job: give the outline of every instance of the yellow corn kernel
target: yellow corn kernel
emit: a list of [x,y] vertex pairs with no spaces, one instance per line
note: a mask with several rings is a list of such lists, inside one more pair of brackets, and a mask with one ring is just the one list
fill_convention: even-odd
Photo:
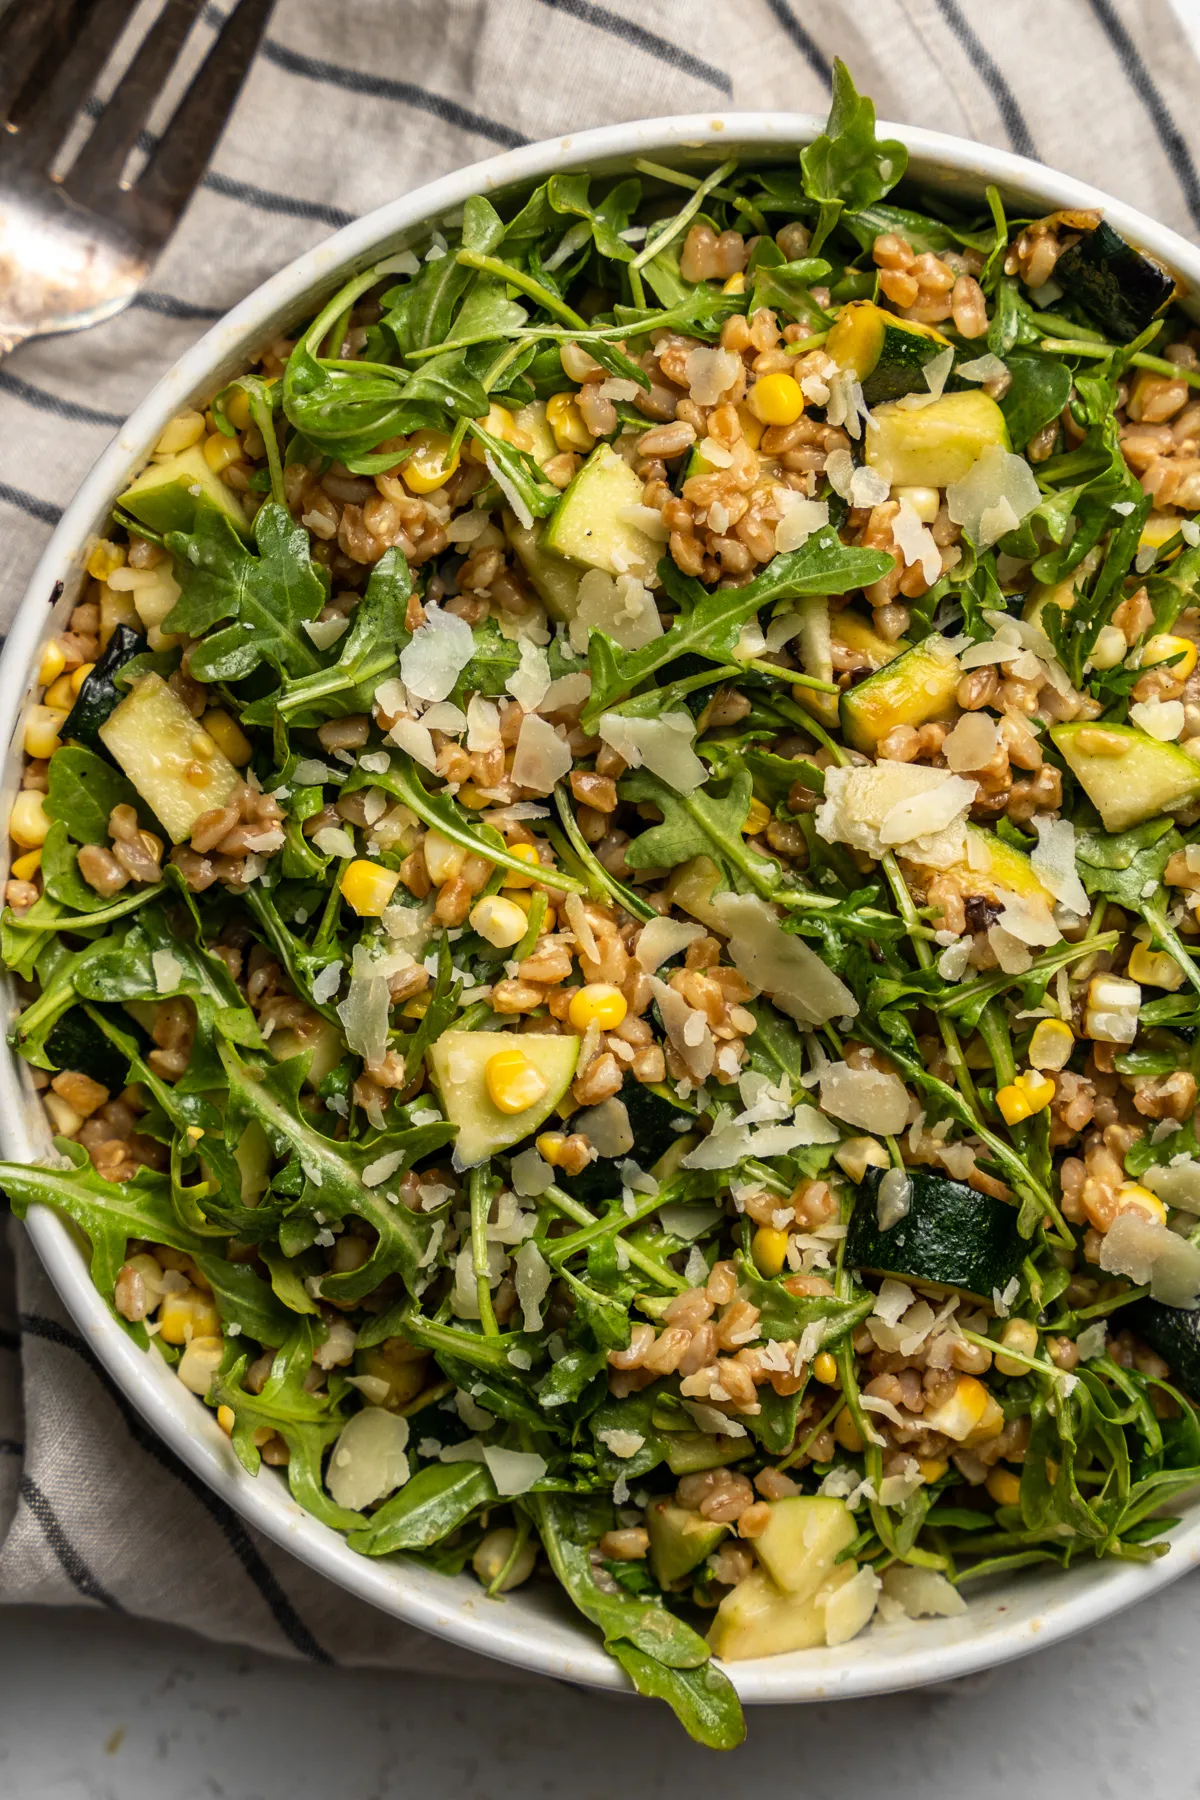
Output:
[[205,460],[214,473],[219,473],[241,459],[242,449],[240,440],[236,437],[228,437],[220,433],[215,433],[205,439],[203,450]]
[[990,1472],[985,1483],[987,1494],[1000,1506],[1013,1507],[1019,1505],[1021,1484],[1018,1476],[1010,1470],[1002,1467],[995,1467]]
[[514,1048],[497,1052],[488,1061],[485,1067],[485,1080],[489,1096],[496,1107],[506,1114],[515,1115],[526,1111],[542,1098],[548,1087],[545,1079],[522,1050]]
[[1130,956],[1127,969],[1129,978],[1138,983],[1174,991],[1183,985],[1186,977],[1175,958],[1165,951],[1151,952],[1145,942],[1138,942]]
[[1112,1042],[1124,1046],[1132,1044],[1136,1038],[1141,995],[1140,985],[1129,979],[1105,974],[1093,977],[1089,983],[1085,1024],[1086,1035],[1094,1041]]
[[996,1096],[997,1104],[1007,1124],[1011,1125],[1026,1119],[1050,1105],[1056,1092],[1056,1086],[1052,1077],[1032,1069],[1017,1075],[1014,1083],[999,1090]]
[[33,707],[26,722],[23,738],[23,746],[26,754],[33,759],[48,759],[60,745],[60,731],[67,714],[43,705]]
[[834,1158],[843,1172],[856,1185],[862,1182],[868,1167],[889,1168],[890,1158],[886,1149],[873,1137],[861,1136],[845,1140],[834,1150]]
[[1137,1183],[1125,1183],[1117,1190],[1117,1211],[1137,1210],[1156,1222],[1165,1225],[1167,1220],[1166,1209],[1161,1199],[1149,1190]]
[[511,948],[519,943],[526,931],[528,922],[525,913],[516,902],[498,895],[484,897],[475,903],[469,914],[469,922],[472,929],[495,947],[504,949]]
[[359,917],[380,917],[390,903],[399,879],[398,873],[365,859],[356,859],[350,863],[341,879],[341,894]]
[[738,402],[735,409],[742,426],[743,438],[750,448],[757,451],[760,446],[765,427],[762,421],[756,417],[745,400]]
[[462,872],[467,853],[462,847],[435,830],[429,830],[423,841],[423,856],[430,881],[437,887],[454,879]]
[[[541,864],[536,845],[519,842],[508,846],[509,854],[519,861],[540,869]],[[534,876],[505,871],[503,884],[505,889],[531,888],[534,884]]]
[[926,524],[932,524],[937,517],[941,502],[941,496],[937,487],[923,486],[900,486],[895,489],[893,497],[900,504],[906,499],[921,521]]
[[[496,402],[492,402],[487,416],[475,421],[492,436],[506,442],[515,443],[524,448],[530,448],[531,441],[526,434],[520,431],[510,410]],[[486,450],[484,445],[470,439],[465,446],[464,453],[468,460],[481,464],[485,464]]]
[[788,1234],[768,1226],[760,1226],[755,1232],[751,1246],[753,1259],[760,1274],[767,1278],[778,1276],[785,1264],[788,1241]]
[[1066,1066],[1073,1051],[1075,1039],[1070,1026],[1061,1020],[1046,1019],[1039,1022],[1034,1032],[1029,1049],[1029,1061],[1034,1069],[1058,1072]]
[[65,653],[57,640],[52,640],[43,647],[39,664],[37,680],[39,685],[49,688],[62,673],[65,667]]
[[588,453],[593,447],[595,441],[585,425],[573,391],[565,391],[550,396],[546,404],[546,418],[559,451]]
[[1092,667],[1102,671],[1118,667],[1124,660],[1128,650],[1128,645],[1124,635],[1118,627],[1110,625],[1102,627],[1090,654],[1089,661]]
[[[202,413],[193,409],[187,409],[170,420],[164,429],[155,447],[155,455],[174,456],[198,443],[205,433],[205,419]],[[89,572],[95,574],[99,573],[89,568]]]
[[865,1447],[865,1442],[848,1407],[843,1407],[834,1421],[833,1430],[834,1439],[840,1446],[853,1454],[861,1453]]
[[744,272],[739,271],[730,276],[723,284],[721,290],[722,294],[741,295],[746,291],[746,278]]
[[[1022,1357],[1031,1358],[1036,1355],[1039,1340],[1037,1327],[1030,1321],[1015,1317],[1006,1322],[1000,1341],[1004,1347]],[[1006,1356],[999,1350],[995,1355],[995,1366],[998,1372],[1010,1378],[1027,1373],[1027,1365],[1013,1356]]]
[[1182,681],[1187,679],[1196,668],[1200,647],[1192,640],[1175,634],[1161,633],[1151,637],[1143,648],[1140,665],[1145,669],[1164,662],[1174,657],[1180,659],[1171,663],[1170,673],[1173,678]]
[[71,673],[69,681],[73,693],[77,698],[87,677],[95,667],[94,663],[84,663]]
[[492,801],[478,790],[471,782],[462,784],[455,797],[458,803],[472,810],[481,810],[491,805]]
[[43,795],[35,790],[22,790],[15,798],[9,820],[9,834],[13,841],[23,849],[38,848],[44,843],[52,822],[44,810]]
[[422,430],[412,434],[408,439],[409,455],[400,468],[401,478],[411,493],[420,494],[431,492],[445,485],[459,467],[460,453],[457,447],[452,456],[448,456],[451,440],[447,433],[431,430]]
[[960,1443],[982,1442],[1002,1429],[1004,1421],[1003,1412],[986,1387],[975,1377],[963,1374],[958,1379],[953,1390],[939,1405],[923,1414],[922,1424],[930,1430],[940,1432]]
[[56,1135],[67,1138],[74,1138],[84,1123],[83,1117],[61,1096],[51,1091],[46,1091],[42,1097],[43,1105]]
[[226,417],[238,432],[244,431],[250,426],[252,417],[249,397],[244,390],[239,388],[232,393],[225,407]]
[[187,1389],[201,1398],[205,1398],[224,1354],[224,1339],[219,1335],[196,1336],[190,1339],[184,1349],[175,1371],[177,1377]]
[[190,1287],[181,1291],[167,1294],[163,1299],[158,1315],[163,1341],[178,1346],[188,1343],[192,1338],[207,1338],[220,1336],[220,1318],[217,1308],[209,1296]]
[[71,676],[62,674],[47,687],[42,703],[53,709],[65,713],[70,711],[73,706],[76,695],[71,684]]
[[216,1416],[219,1427],[227,1436],[231,1435],[235,1422],[235,1414],[232,1408],[227,1405],[223,1404],[218,1407]]
[[628,1008],[626,999],[617,987],[602,983],[589,983],[581,988],[573,995],[568,1008],[569,1023],[581,1033],[594,1024],[605,1030],[615,1030],[625,1019]]
[[813,1364],[813,1372],[817,1381],[826,1386],[835,1387],[839,1385],[839,1376],[838,1367],[835,1357],[829,1352],[823,1351],[818,1353]]
[[242,767],[249,763],[252,753],[251,742],[234,719],[226,712],[216,709],[206,713],[201,720],[202,727],[214,741],[226,757],[236,767]]
[[106,582],[110,574],[125,563],[127,553],[125,547],[101,538],[92,548],[86,563],[87,573],[96,580]]
[[746,820],[741,828],[743,835],[752,836],[758,835],[765,831],[773,816],[769,808],[756,798],[751,800]]
[[536,1149],[546,1163],[553,1167],[559,1166],[566,1141],[565,1134],[557,1132],[546,1132],[537,1137],[535,1141]]
[[14,859],[11,865],[11,874],[14,879],[25,881],[29,881],[40,867],[42,858],[42,851],[38,849],[33,849]]
[[941,1479],[946,1473],[949,1466],[948,1461],[940,1459],[927,1458],[918,1460],[918,1468],[924,1483],[931,1485]]
[[804,396],[799,385],[793,376],[782,372],[767,375],[758,380],[750,391],[747,402],[751,410],[766,426],[786,426],[794,423],[803,415],[805,404]]
[[996,1092],[996,1103],[1006,1124],[1012,1126],[1029,1118],[1033,1110],[1028,1099],[1022,1091],[1014,1085],[1006,1085]]

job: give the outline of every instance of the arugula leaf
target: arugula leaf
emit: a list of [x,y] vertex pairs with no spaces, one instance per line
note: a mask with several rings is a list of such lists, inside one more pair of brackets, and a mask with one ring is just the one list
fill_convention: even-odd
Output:
[[1057,357],[1016,351],[1005,358],[1011,377],[1011,384],[1000,402],[1013,444],[1022,451],[1043,427],[1060,414],[1070,396],[1072,385],[1071,370]]
[[1153,632],[1158,633],[1171,632],[1182,611],[1197,604],[1197,591],[1200,586],[1200,546],[1185,547],[1173,560],[1147,577],[1144,584],[1154,611]]
[[109,904],[107,899],[90,886],[78,872],[78,847],[69,841],[67,823],[57,818],[49,830],[42,848],[41,869],[45,893],[68,909],[77,913],[97,911]]
[[858,212],[881,200],[904,175],[908,159],[907,147],[899,140],[876,140],[874,104],[858,94],[845,63],[835,58],[833,73],[833,97],[825,132],[800,153],[805,193],[819,204],[818,220],[809,251],[815,255],[844,210]]
[[520,522],[527,525],[535,518],[546,517],[555,509],[561,498],[560,492],[544,476],[531,454],[495,436],[476,420],[471,418],[468,422],[467,430],[483,448],[487,465],[494,478],[503,477],[502,491],[507,502],[512,505],[514,492],[531,517]]
[[[603,256],[622,262],[632,261],[634,254],[633,247],[618,235],[628,225],[641,200],[641,184],[636,178],[629,178],[612,187],[595,207],[588,200],[591,176],[581,172],[554,174],[547,183],[546,195],[549,206],[557,214],[577,217],[587,227],[582,241],[586,242],[589,237]],[[511,241],[511,229],[505,243]]]
[[729,874],[736,871],[764,896],[773,894],[780,881],[780,865],[756,856],[747,849],[742,833],[752,798],[752,778],[749,769],[741,768],[729,777],[724,796],[717,795],[711,782],[687,795],[681,795],[644,767],[621,779],[618,790],[622,799],[638,804],[652,804],[663,813],[663,823],[649,827],[626,847],[626,861],[633,870],[675,866],[699,855],[710,856]]
[[[204,639],[192,654],[191,669],[197,680],[208,682],[242,680],[266,661],[283,677],[311,675],[320,669],[320,657],[301,625],[316,618],[327,600],[327,588],[310,557],[308,533],[278,504],[269,500],[255,518],[256,557],[246,547],[224,514],[208,507],[198,510],[194,533],[171,532],[167,537],[183,592],[164,622],[163,630]],[[220,632],[210,629],[222,621],[229,621]]]
[[224,1256],[201,1250],[194,1253],[193,1259],[210,1284],[218,1309],[227,1328],[231,1325],[268,1347],[277,1348],[285,1342],[296,1323],[295,1314],[279,1301],[270,1285],[247,1263],[232,1263]]
[[709,1749],[724,1750],[737,1748],[745,1740],[746,1726],[735,1688],[724,1673],[710,1661],[695,1669],[671,1668],[629,1642],[618,1640],[607,1646],[614,1658],[625,1670],[639,1694],[666,1702],[694,1741]]
[[736,1258],[740,1284],[747,1288],[750,1302],[760,1308],[760,1331],[764,1341],[799,1339],[809,1325],[820,1321],[823,1327],[822,1347],[834,1346],[868,1316],[874,1303],[874,1296],[863,1292],[857,1300],[849,1301],[826,1295],[790,1295],[780,1279],[767,1279],[739,1252]]
[[67,744],[54,753],[48,768],[48,790],[44,803],[45,812],[79,843],[107,845],[110,841],[108,823],[111,812],[117,805],[128,804],[137,809],[140,803],[136,791],[126,777],[107,759],[83,746]]
[[285,681],[282,691],[246,708],[242,717],[246,723],[272,724],[274,710],[292,725],[317,724],[328,718],[370,710],[376,687],[390,675],[398,672],[400,651],[412,636],[406,625],[406,611],[413,587],[407,563],[400,549],[390,547],[373,569],[363,598],[352,614],[350,628],[342,640],[336,660],[323,670]]
[[351,1548],[372,1557],[427,1548],[443,1540],[479,1509],[496,1503],[497,1493],[486,1464],[467,1462],[434,1462],[416,1472],[404,1486],[373,1513],[367,1525],[351,1533],[347,1540]]
[[1170,858],[1184,844],[1170,817],[1159,816],[1118,835],[1095,830],[1081,834],[1076,843],[1077,868],[1087,892],[1113,901],[1146,920],[1157,941],[1168,950],[1194,988],[1200,991],[1200,969],[1168,917],[1169,890],[1164,886],[1163,873]]

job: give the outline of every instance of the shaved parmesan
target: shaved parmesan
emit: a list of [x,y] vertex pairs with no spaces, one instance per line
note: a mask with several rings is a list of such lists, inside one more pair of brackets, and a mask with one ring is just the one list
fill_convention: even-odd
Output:
[[777,552],[788,552],[799,548],[814,532],[829,524],[828,502],[808,499],[798,494],[792,494],[791,503],[776,526],[775,545]]
[[545,1192],[556,1181],[555,1172],[552,1166],[544,1160],[536,1149],[527,1149],[513,1157],[510,1167],[510,1176],[515,1192],[522,1197],[535,1197]]
[[888,810],[879,827],[880,842],[885,846],[905,845],[944,831],[956,821],[963,821],[977,793],[977,785],[950,774],[942,776],[940,771],[929,770],[939,779],[900,799]]
[[854,1069],[844,1062],[827,1063],[821,1072],[820,1083],[821,1106],[827,1112],[847,1123],[877,1134],[894,1136],[903,1130],[908,1118],[909,1098],[906,1088],[898,1076],[873,1069]]
[[506,680],[506,689],[518,702],[525,713],[537,711],[550,686],[550,670],[545,650],[525,637],[520,644],[520,659],[518,667]]
[[1021,895],[998,886],[995,889],[995,898],[1002,908],[997,924],[1001,929],[1026,946],[1049,947],[1061,940],[1061,933],[1044,901],[1037,896]]
[[326,1474],[326,1487],[336,1503],[353,1511],[361,1511],[407,1482],[410,1470],[406,1450],[409,1433],[409,1421],[402,1415],[369,1405],[351,1417],[335,1442]]
[[569,747],[550,724],[534,713],[526,713],[522,721],[512,768],[512,779],[518,785],[534,793],[550,794],[557,782],[569,774],[572,764],[572,755]]
[[404,751],[423,767],[435,772],[437,760],[429,728],[413,718],[403,717],[397,720],[387,735],[388,741]]
[[537,1333],[543,1325],[541,1306],[550,1285],[551,1270],[534,1241],[528,1240],[522,1244],[514,1259],[516,1292],[522,1311],[524,1331]]
[[504,1497],[512,1497],[529,1491],[547,1472],[547,1463],[539,1454],[511,1450],[485,1444],[482,1450],[483,1459],[490,1472],[498,1494]]
[[540,704],[540,710],[548,716],[560,711],[568,711],[581,708],[590,696],[592,685],[591,673],[586,670],[558,677],[551,682]]
[[703,406],[715,406],[743,372],[741,359],[732,352],[717,348],[701,348],[690,351],[684,365],[691,399]]
[[151,959],[156,992],[160,994],[172,993],[178,986],[183,976],[183,965],[171,950],[164,949],[152,952]]
[[999,380],[1009,374],[1008,366],[997,356],[989,352],[978,358],[959,364],[954,373],[968,380],[982,383]]
[[967,1604],[960,1593],[943,1574],[935,1570],[913,1566],[902,1562],[894,1562],[881,1577],[884,1595],[896,1603],[905,1615],[912,1619],[923,1617],[952,1617],[967,1612]]
[[1177,740],[1183,732],[1185,723],[1185,708],[1180,700],[1149,700],[1136,703],[1129,708],[1129,716],[1132,723],[1157,740],[1167,742]]
[[991,761],[1000,745],[999,727],[995,719],[985,712],[968,712],[963,714],[944,742],[943,749],[948,766],[957,774],[983,769]]
[[599,736],[615,750],[631,768],[646,767],[674,790],[682,794],[692,793],[707,780],[708,770],[694,750],[695,721],[685,709],[650,719],[608,713],[602,716],[598,729]]
[[729,955],[737,970],[756,988],[769,994],[776,1006],[800,1022],[817,1025],[836,1017],[855,1017],[859,1006],[849,988],[799,936],[784,931],[772,907],[758,896],[718,893],[712,901],[712,910],[729,940]]
[[612,578],[600,570],[588,570],[580,579],[576,608],[568,629],[570,645],[579,653],[586,652],[590,629],[599,629],[626,650],[639,649],[662,634],[662,624],[652,596],[644,584],[633,575],[625,574]]
[[345,616],[337,616],[333,618],[304,622],[303,628],[317,648],[323,650],[332,646],[349,628],[350,620]]
[[[572,1130],[585,1134],[598,1156],[609,1159],[625,1156],[634,1148],[635,1139],[625,1104],[617,1098],[610,1098],[578,1114],[572,1123]],[[580,1066],[584,1066],[581,1055]]]
[[645,1438],[641,1433],[615,1428],[599,1430],[594,1433],[597,1440],[605,1444],[613,1456],[624,1460],[632,1457],[644,1446]]
[[961,861],[965,851],[967,813],[976,793],[976,785],[942,769],[885,760],[872,764],[826,770],[824,801],[814,814],[817,832],[828,841],[844,842],[879,859],[891,845],[904,844],[904,855],[926,866],[945,869]]
[[946,488],[946,503],[950,519],[960,525],[979,550],[988,548],[1007,532],[1013,529],[1037,507],[1042,497],[1033,471],[1024,458],[992,444],[986,447],[967,474]]
[[1182,1155],[1165,1165],[1153,1165],[1140,1176],[1141,1183],[1168,1205],[1195,1214],[1200,1214],[1200,1161]]
[[704,1013],[692,1008],[680,993],[652,974],[650,984],[668,1037],[696,1083],[702,1083],[712,1071],[715,1063],[715,1044]]
[[468,703],[466,748],[471,752],[485,752],[501,744],[498,709],[495,703],[479,695],[473,695]]
[[474,635],[465,620],[430,603],[425,609],[425,619],[400,654],[401,676],[410,694],[427,701],[439,701],[447,698],[474,653]]
[[1149,1282],[1151,1297],[1162,1304],[1182,1309],[1194,1309],[1200,1296],[1200,1250],[1175,1232],[1131,1206],[1120,1212],[1100,1244],[1099,1265],[1107,1272],[1127,1275],[1137,1285]]
[[698,923],[678,921],[667,917],[656,917],[646,923],[639,934],[634,947],[635,959],[643,970],[652,975],[665,962],[683,950],[698,938],[705,935],[704,927]]
[[1024,943],[998,923],[989,928],[987,935],[989,943],[1003,972],[1010,974],[1026,973],[1032,965],[1032,953]]
[[1075,827],[1071,820],[1042,814],[1033,818],[1039,840],[1030,857],[1035,874],[1059,904],[1082,916],[1087,916],[1090,911],[1090,902],[1077,872],[1075,849]]
[[388,982],[391,976],[413,966],[414,959],[406,950],[396,947],[375,958],[361,940],[354,948],[349,989],[336,1011],[345,1031],[348,1046],[369,1065],[382,1063],[387,1050],[389,1013],[392,1004]]
[[910,500],[906,497],[900,501],[898,514],[892,523],[893,538],[906,566],[919,565],[924,579],[931,587],[938,579],[941,572],[941,554],[928,526],[922,522]]

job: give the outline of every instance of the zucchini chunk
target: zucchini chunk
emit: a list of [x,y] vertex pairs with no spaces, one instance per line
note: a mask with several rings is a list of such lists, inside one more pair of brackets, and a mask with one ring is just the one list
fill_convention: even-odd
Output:
[[762,1569],[756,1569],[727,1594],[720,1605],[707,1639],[714,1654],[726,1662],[771,1656],[818,1647],[826,1643],[825,1603],[856,1574],[856,1565],[849,1561],[834,1566],[822,1587],[806,1599],[782,1592]]
[[855,749],[872,755],[879,741],[898,725],[918,727],[947,713],[953,704],[962,672],[951,652],[939,653],[945,641],[934,634],[843,693],[840,700],[841,727],[848,743]]
[[998,404],[979,390],[947,393],[924,407],[907,407],[896,401],[881,405],[868,417],[866,433],[866,461],[894,486],[926,486],[942,488],[965,477],[983,452],[991,444],[1010,451],[1011,447],[1005,417]]
[[748,1437],[737,1439],[698,1432],[672,1432],[664,1434],[667,1450],[667,1463],[671,1472],[677,1476],[701,1472],[740,1460],[752,1453],[753,1440]]
[[901,319],[870,300],[860,300],[844,305],[826,341],[825,350],[840,368],[856,375],[862,386],[864,398],[870,407],[890,401],[912,392],[926,392],[925,365],[949,346],[949,340],[932,326]]
[[877,1224],[878,1190],[883,1171],[870,1168],[858,1190],[845,1245],[846,1266],[940,1288],[954,1289],[990,1304],[994,1290],[1003,1291],[1021,1267],[1028,1246],[1018,1232],[1018,1209],[948,1177],[917,1169],[907,1170],[912,1189],[908,1214],[885,1231]]
[[1122,344],[1138,336],[1173,299],[1176,289],[1175,279],[1166,270],[1126,241],[1103,219],[1058,257],[1053,276],[1095,319],[1109,335]]
[[613,576],[628,573],[640,578],[654,569],[662,547],[625,516],[629,508],[642,506],[642,484],[630,466],[606,443],[602,442],[575,476],[551,516],[542,538],[542,547]]
[[550,617],[568,624],[578,608],[578,588],[584,569],[544,545],[536,528],[522,526],[512,514],[505,511],[504,526],[507,539],[538,597],[543,602]]
[[[459,1128],[453,1157],[456,1168],[467,1169],[509,1148],[531,1134],[554,1112],[570,1086],[578,1057],[579,1039],[572,1037],[510,1032],[477,1032],[451,1029],[444,1032],[432,1045],[429,1054],[432,1075],[448,1120]],[[516,1114],[504,1112],[494,1104],[487,1089],[486,1066],[497,1053],[520,1050],[545,1081],[545,1089],[538,1101]]]
[[664,1589],[672,1586],[700,1565],[717,1547],[729,1529],[728,1525],[714,1522],[667,1499],[659,1499],[646,1508],[646,1527],[650,1541],[649,1559],[655,1578]]
[[98,737],[175,843],[185,842],[202,813],[224,805],[242,780],[240,773],[159,674],[145,674],[98,728]]
[[1042,903],[1050,910],[1054,905],[1053,897],[1036,875],[1029,858],[1022,850],[1005,842],[994,834],[968,823],[967,829],[968,849],[962,861],[951,865],[948,870],[928,870],[929,876],[948,874],[959,877],[962,893],[968,897],[979,896],[997,904],[1000,890]]
[[1146,1297],[1136,1302],[1120,1315],[1121,1319],[1168,1362],[1171,1372],[1171,1380],[1191,1398],[1200,1403],[1200,1310],[1171,1307]]
[[1180,808],[1200,798],[1200,762],[1176,744],[1156,739],[1129,725],[1095,725],[1078,721],[1053,726],[1049,735],[1084,790],[1099,812],[1106,830],[1118,833],[1158,814]]
[[894,661],[911,647],[907,640],[901,639],[891,642],[881,636],[863,616],[852,607],[831,614],[830,623],[832,640],[867,657],[874,671]]
[[144,469],[114,503],[130,516],[161,536],[172,531],[193,532],[198,511],[206,507],[223,513],[243,538],[249,538],[250,526],[239,497],[209,465],[199,444]]
[[859,1528],[843,1499],[817,1496],[794,1496],[773,1501],[769,1524],[754,1542],[758,1557],[777,1587],[799,1601],[810,1599],[827,1580],[834,1569],[836,1557],[854,1541]]
[[106,649],[85,679],[75,703],[63,726],[61,735],[66,740],[74,740],[92,749],[100,747],[99,730],[119,704],[122,696],[113,679],[117,671],[146,648],[146,639],[125,624],[115,626]]

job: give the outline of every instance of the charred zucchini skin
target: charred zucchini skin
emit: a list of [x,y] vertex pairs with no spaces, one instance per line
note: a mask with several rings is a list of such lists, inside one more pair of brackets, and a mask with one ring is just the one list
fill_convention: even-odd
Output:
[[1054,269],[1054,276],[1118,342],[1127,342],[1138,336],[1171,301],[1177,288],[1170,274],[1124,240],[1107,222],[1102,221],[1061,255]]
[[949,346],[949,340],[931,326],[901,319],[868,299],[844,305],[827,339],[826,350],[837,364],[859,376],[866,404],[873,406],[915,392],[926,392],[925,365]]
[[1018,1232],[1018,1209],[944,1176],[916,1169],[908,1170],[912,1191],[908,1215],[884,1232],[877,1223],[878,1190],[883,1171],[870,1168],[858,1191],[845,1244],[845,1263],[850,1267],[956,1290],[990,1302],[994,1289],[1003,1290],[1019,1271],[1028,1247]]
[[1200,1402],[1200,1311],[1170,1307],[1145,1297],[1116,1316],[1166,1360],[1170,1368],[1172,1381],[1192,1399]]
[[76,701],[63,726],[62,735],[65,740],[74,740],[106,755],[98,733],[123,696],[115,685],[114,676],[125,664],[145,650],[147,640],[128,626],[117,624],[106,650],[85,679]]

